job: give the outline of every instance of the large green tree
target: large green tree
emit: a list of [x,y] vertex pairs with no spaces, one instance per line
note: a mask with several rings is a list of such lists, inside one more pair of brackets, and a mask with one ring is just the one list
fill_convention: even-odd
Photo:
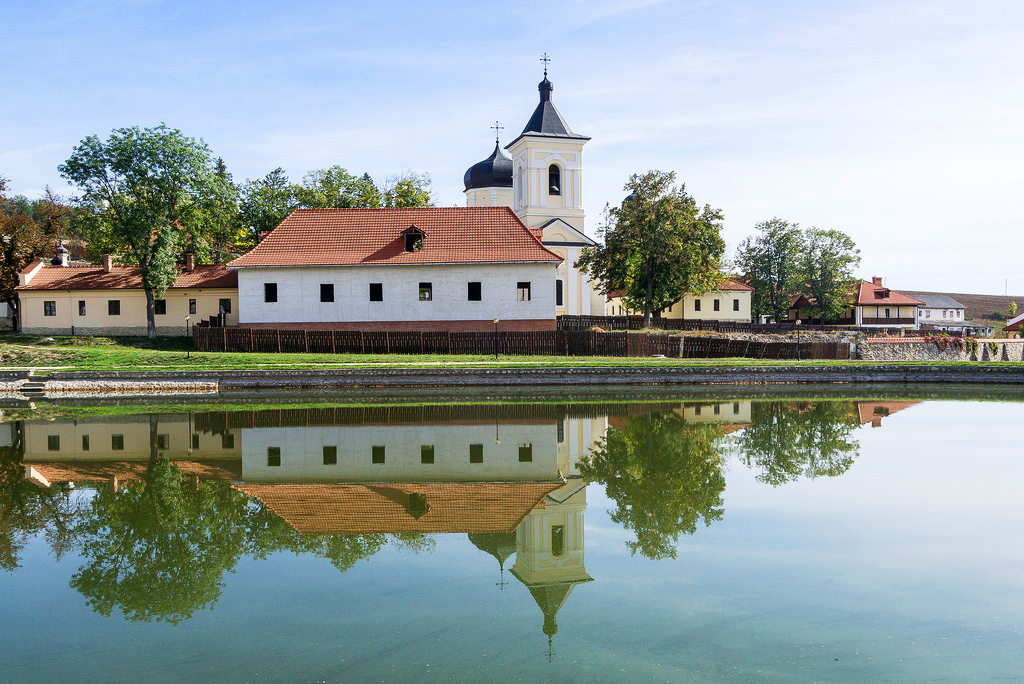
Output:
[[707,525],[723,516],[722,495],[725,485],[721,445],[724,432],[717,424],[689,424],[674,413],[653,413],[629,418],[622,428],[611,428],[579,467],[583,477],[604,484],[608,496],[617,505],[610,519],[633,531],[637,539],[626,543],[632,553],[655,559],[676,557],[675,544],[680,534],[694,534],[700,521]]
[[290,182],[283,169],[279,167],[262,178],[254,180],[246,180],[239,189],[239,217],[243,230],[242,244],[246,247],[250,248],[258,244],[263,235],[276,227],[299,205],[296,196],[296,186]]
[[856,280],[852,271],[860,264],[859,251],[851,238],[841,231],[810,228],[805,233],[805,251],[801,266],[801,276],[805,292],[810,302],[807,310],[810,316],[825,321],[838,320],[852,305]]
[[604,238],[604,244],[584,249],[576,266],[585,271],[599,284],[600,290],[605,295],[620,291],[627,308],[644,311],[644,327],[650,327],[652,312],[660,311],[681,298],[685,293],[702,294],[715,288],[722,279],[720,271],[725,246],[721,234],[722,212],[707,205],[702,208],[685,191],[685,186],[675,186],[675,172],[650,171],[644,174],[634,174],[625,185],[628,196],[620,206],[609,209],[606,225],[599,229]]
[[745,276],[747,284],[754,288],[752,303],[752,313],[756,321],[763,315],[771,316],[776,323],[786,319],[788,309],[794,297],[803,292],[802,261],[805,248],[804,236],[798,225],[778,218],[759,223],[755,228],[761,233],[756,237],[748,237],[739,244],[736,255],[736,266]]
[[162,124],[154,128],[123,128],[114,130],[105,142],[94,136],[86,137],[73,151],[72,156],[58,168],[61,174],[81,191],[80,202],[96,216],[96,240],[138,265],[146,298],[147,334],[155,338],[155,301],[163,296],[176,277],[179,249],[187,244],[192,249],[204,242],[216,225],[219,213],[212,210],[224,188],[208,147],[203,141],[186,137],[179,131]]

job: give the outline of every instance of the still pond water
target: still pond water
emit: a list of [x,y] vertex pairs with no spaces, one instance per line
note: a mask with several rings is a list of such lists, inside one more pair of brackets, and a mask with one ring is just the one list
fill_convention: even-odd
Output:
[[95,408],[6,410],[0,429],[0,674],[1,682],[269,682],[969,681],[1024,680],[1024,455],[1019,437],[1024,405],[1013,401],[670,398],[641,402],[464,403],[170,408],[107,416]]

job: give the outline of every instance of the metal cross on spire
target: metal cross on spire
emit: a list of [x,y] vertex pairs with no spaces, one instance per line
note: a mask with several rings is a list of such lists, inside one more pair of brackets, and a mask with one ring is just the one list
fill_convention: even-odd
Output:
[[547,78],[547,71],[548,65],[551,60],[547,53],[545,52],[540,59],[544,64],[544,77]]
[[499,135],[500,135],[499,131],[504,129],[504,126],[501,126],[499,121],[496,120],[493,126],[490,127],[495,130],[496,136],[496,144],[500,143]]

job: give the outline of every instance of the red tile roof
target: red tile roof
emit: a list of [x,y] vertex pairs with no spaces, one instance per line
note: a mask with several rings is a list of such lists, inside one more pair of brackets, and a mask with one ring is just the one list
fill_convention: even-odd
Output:
[[[451,208],[391,208],[297,209],[260,242],[253,250],[229,263],[229,267],[354,265],[361,264],[440,264],[463,263],[560,262],[562,258],[545,248],[537,237],[523,224],[510,207],[455,207]],[[404,236],[412,227],[424,233],[422,249],[406,253]]]
[[[234,487],[259,500],[271,511],[285,520],[300,533],[333,534],[355,534],[421,532],[463,533],[468,532],[512,532],[531,510],[543,505],[544,497],[564,484],[557,483],[414,483],[348,484],[241,484]],[[418,495],[428,508],[425,513],[410,508],[409,495]]]
[[[115,478],[124,481],[138,481],[144,479],[149,465],[149,461],[88,461],[36,462],[26,461],[23,465],[32,468],[51,482],[95,482],[108,481]],[[241,479],[242,467],[241,458],[226,460],[189,461],[181,460],[171,460],[172,464],[186,474],[206,480],[237,481]]]
[[[137,266],[114,266],[109,272],[105,272],[101,266],[69,266],[65,267],[44,265],[26,285],[17,286],[16,290],[96,290],[119,289],[142,289],[142,282]],[[196,265],[193,271],[182,270],[171,287],[180,289],[187,288],[237,288],[237,272],[226,269],[224,265]],[[35,264],[30,264],[24,272],[31,270]]]
[[868,281],[862,280],[859,284],[856,302],[857,305],[880,305],[884,304],[897,305],[922,305],[922,301]]

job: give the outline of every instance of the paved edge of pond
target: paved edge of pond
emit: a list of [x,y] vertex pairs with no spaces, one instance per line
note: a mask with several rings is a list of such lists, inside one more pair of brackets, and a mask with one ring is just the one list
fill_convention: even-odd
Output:
[[21,392],[30,388],[45,392],[110,392],[153,393],[246,389],[360,388],[371,387],[467,387],[500,386],[757,384],[804,383],[961,383],[1001,385],[1024,385],[1024,364],[1002,365],[925,365],[852,363],[837,365],[720,366],[456,368],[380,368],[293,370],[148,371],[58,371],[45,375],[29,375],[29,371],[0,371],[0,385],[8,391]]

